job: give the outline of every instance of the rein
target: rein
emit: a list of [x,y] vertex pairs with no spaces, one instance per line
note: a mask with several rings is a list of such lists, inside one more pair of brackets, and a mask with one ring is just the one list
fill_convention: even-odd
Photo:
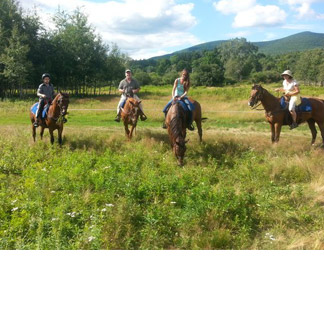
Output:
[[[54,100],[51,105],[52,107],[55,103],[59,108],[60,110],[59,117],[57,117],[51,116],[50,118],[55,121],[56,121],[56,124],[58,124],[62,123],[63,119],[63,104],[61,100],[58,104],[58,100]],[[62,94],[60,99],[65,97]],[[55,108],[54,106],[53,111],[54,113]]]
[[260,109],[257,109],[257,107],[258,107],[263,103],[261,102],[255,106],[251,107],[250,106],[251,110],[255,110],[260,111],[264,110],[264,108]]

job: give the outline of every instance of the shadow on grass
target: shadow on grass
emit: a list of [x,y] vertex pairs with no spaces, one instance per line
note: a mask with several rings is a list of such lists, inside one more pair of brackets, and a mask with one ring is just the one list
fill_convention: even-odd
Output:
[[202,143],[201,145],[189,147],[187,149],[186,158],[196,162],[198,164],[204,163],[209,163],[213,160],[217,162],[217,164],[224,165],[230,167],[234,165],[236,160],[242,157],[243,154],[250,151],[250,149],[247,145],[243,145],[239,143],[232,141],[221,141],[214,143]]

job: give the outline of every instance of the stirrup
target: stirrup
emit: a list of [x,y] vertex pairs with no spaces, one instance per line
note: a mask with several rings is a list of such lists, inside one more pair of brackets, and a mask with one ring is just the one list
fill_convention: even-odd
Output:
[[118,114],[115,119],[114,120],[114,121],[119,122],[120,122],[120,116]]
[[191,131],[195,130],[194,129],[194,127],[191,123],[187,128]]
[[162,127],[163,129],[167,129],[166,123],[164,122],[163,121]]

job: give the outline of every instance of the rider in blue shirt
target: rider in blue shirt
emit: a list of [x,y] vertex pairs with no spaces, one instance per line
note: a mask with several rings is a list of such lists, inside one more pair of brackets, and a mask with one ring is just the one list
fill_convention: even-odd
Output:
[[[189,73],[185,68],[182,72],[181,77],[176,79],[173,86],[172,93],[172,98],[163,109],[163,113],[165,114],[165,118],[169,108],[174,100],[181,100],[185,102],[192,112],[194,108],[192,104],[189,100],[187,96],[190,86],[190,78]],[[190,130],[195,130],[191,122],[188,128]],[[165,122],[164,120],[162,127],[166,128]]]

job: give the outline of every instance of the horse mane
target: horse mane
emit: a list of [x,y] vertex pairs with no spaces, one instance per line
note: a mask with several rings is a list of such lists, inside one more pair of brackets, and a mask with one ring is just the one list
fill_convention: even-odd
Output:
[[176,108],[172,111],[174,111],[174,115],[171,117],[170,124],[170,131],[174,140],[178,139],[179,138],[183,138],[183,132],[182,134],[183,125],[185,122],[185,113],[184,111],[178,102],[177,102],[172,105],[173,106]]

